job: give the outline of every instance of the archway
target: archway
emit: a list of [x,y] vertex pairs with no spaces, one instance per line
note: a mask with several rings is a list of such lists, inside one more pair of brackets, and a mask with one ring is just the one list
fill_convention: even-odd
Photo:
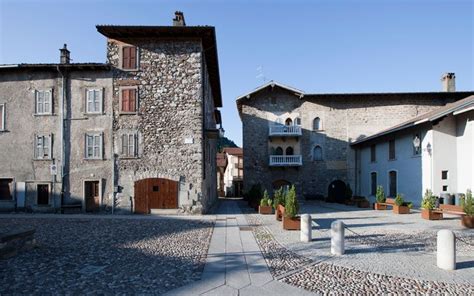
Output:
[[291,118],[287,118],[285,121],[285,125],[290,126],[292,125],[292,119]]
[[278,179],[280,180],[275,180],[272,184],[272,186],[274,190],[279,190],[277,189],[283,188],[285,191],[288,190],[291,185],[291,182],[288,181],[283,179]]
[[331,182],[329,186],[328,187],[328,200],[329,202],[333,202],[344,203],[346,191],[346,185],[343,181],[339,180],[334,180],[336,181]]
[[285,152],[287,152],[284,154],[289,155],[293,155],[294,153],[294,149],[290,146],[291,147],[287,147]]

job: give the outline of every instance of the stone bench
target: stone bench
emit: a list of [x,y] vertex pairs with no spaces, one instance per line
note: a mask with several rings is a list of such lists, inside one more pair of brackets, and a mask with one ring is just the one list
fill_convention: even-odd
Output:
[[35,232],[35,229],[31,229],[29,230],[18,230],[7,233],[0,234],[0,259],[6,259],[15,256],[18,252],[22,251],[29,250],[35,247],[36,243],[34,236]]

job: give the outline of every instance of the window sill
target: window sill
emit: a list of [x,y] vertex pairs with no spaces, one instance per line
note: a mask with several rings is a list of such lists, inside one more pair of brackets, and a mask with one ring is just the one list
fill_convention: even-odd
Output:
[[122,160],[132,160],[139,159],[139,158],[137,155],[136,157],[130,156],[120,156],[119,159]]
[[56,114],[52,113],[34,113],[33,116],[36,117],[52,116],[57,116]]
[[396,158],[392,159],[388,159],[388,161],[396,161],[398,159]]
[[99,116],[106,115],[106,113],[104,112],[98,112],[96,113],[83,113],[83,114],[86,118],[84,119],[87,119],[88,116]]
[[42,158],[44,159],[40,158],[35,158],[32,160],[37,161],[51,161],[54,159],[48,158]]
[[0,133],[6,133],[10,131],[4,129],[0,129]]
[[52,206],[49,204],[45,205],[41,205],[37,204],[34,206],[41,208],[49,208]]
[[84,158],[85,161],[104,161],[107,159],[103,158]]
[[119,115],[139,115],[139,113],[137,112],[129,112],[121,111],[120,110]]
[[132,69],[124,68],[119,68],[123,71],[128,72],[136,72],[140,70],[139,67],[135,67],[137,68],[130,68]]

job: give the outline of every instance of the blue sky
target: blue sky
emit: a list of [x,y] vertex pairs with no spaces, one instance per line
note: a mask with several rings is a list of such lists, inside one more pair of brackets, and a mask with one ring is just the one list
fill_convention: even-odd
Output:
[[188,25],[211,25],[216,27],[224,107],[222,111],[226,135],[241,145],[241,124],[235,105],[235,98],[262,84],[264,79],[256,77],[260,65],[267,80],[275,80],[300,89],[308,93],[349,92],[436,91],[441,89],[440,78],[443,72],[456,72],[457,90],[474,90],[474,5],[470,0],[381,1],[213,1],[207,0],[195,1],[47,1],[0,0],[0,63],[41,62],[57,62],[60,47],[67,42],[74,62],[105,62],[106,54],[105,37],[96,32],[95,24],[170,25],[175,10],[183,10]]

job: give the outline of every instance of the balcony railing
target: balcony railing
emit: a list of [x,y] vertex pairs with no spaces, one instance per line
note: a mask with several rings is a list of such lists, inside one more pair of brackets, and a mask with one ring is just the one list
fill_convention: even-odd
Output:
[[272,136],[301,136],[302,134],[301,126],[293,125],[289,126],[283,125],[275,125],[269,127],[269,135]]
[[302,164],[302,156],[300,155],[270,155],[270,166],[301,166]]

